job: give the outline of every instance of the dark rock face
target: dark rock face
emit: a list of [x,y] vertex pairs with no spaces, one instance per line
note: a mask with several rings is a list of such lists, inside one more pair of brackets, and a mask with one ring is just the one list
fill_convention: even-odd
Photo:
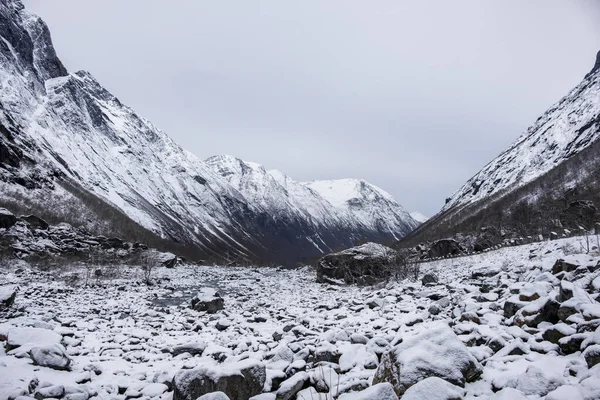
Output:
[[463,250],[459,243],[455,240],[451,239],[442,239],[433,243],[429,251],[429,258],[435,258],[442,257],[453,256],[461,254]]
[[426,286],[432,284],[437,284],[438,282],[438,278],[436,275],[432,274],[428,273],[430,274],[425,274],[422,278],[422,285]]
[[332,282],[336,280],[342,280],[348,284],[358,283],[361,284],[370,284],[384,279],[391,276],[391,269],[396,253],[395,251],[382,245],[372,243],[368,243],[363,245],[345,250],[341,252],[328,255],[319,260],[317,268],[317,282],[323,283]]
[[556,275],[557,274],[561,272],[571,272],[577,269],[578,265],[572,264],[567,262],[562,259],[558,259],[555,263],[552,268],[552,273]]
[[266,379],[266,370],[263,364],[253,361],[245,361],[231,366],[226,370],[215,371],[202,367],[191,370],[184,370],[175,375],[173,382],[174,393],[173,394],[173,400],[195,400],[199,397],[206,394],[220,391],[224,393],[232,400],[247,400],[251,397],[261,393]]
[[[21,13],[24,7],[20,0],[7,0],[0,3],[0,36],[4,37],[10,44],[23,64],[43,81],[49,79],[67,75],[67,71],[57,56],[53,46],[50,33],[46,24],[40,18],[32,16],[25,24]],[[4,43],[0,42],[0,50],[9,60],[14,58],[9,49]]]
[[16,286],[5,286],[0,288],[0,311],[3,311],[9,309],[15,301],[17,293],[17,289]]
[[579,200],[570,203],[567,209],[562,212],[560,218],[562,225],[570,229],[578,229],[583,228],[588,230],[592,228],[600,216],[597,209],[592,201],[586,200]]
[[17,218],[9,211],[3,208],[0,208],[0,228],[8,229],[15,225],[17,221]]
[[224,309],[224,300],[219,293],[215,290],[211,288],[203,288],[191,301],[191,305],[194,310],[201,312],[206,312],[210,314],[213,314],[223,309]]
[[36,229],[46,230],[49,228],[49,224],[44,220],[34,215],[29,215],[27,216],[21,216],[20,219],[26,222],[31,228]]

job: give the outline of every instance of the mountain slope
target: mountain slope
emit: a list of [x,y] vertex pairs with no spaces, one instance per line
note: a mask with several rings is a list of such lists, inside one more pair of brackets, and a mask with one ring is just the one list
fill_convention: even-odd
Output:
[[[82,210],[90,210],[90,203],[105,202],[107,208],[113,207],[137,224],[161,237],[197,250],[195,254],[206,259],[266,261],[291,264],[352,244],[359,240],[389,241],[402,236],[416,225],[409,215],[387,209],[401,207],[390,199],[360,214],[339,210],[313,190],[276,172],[267,173],[262,167],[230,158],[212,158],[205,162],[184,150],[167,135],[119,101],[86,71],[68,73],[56,55],[48,29],[41,19],[25,10],[19,0],[8,0],[0,4],[0,188],[3,193],[12,193],[10,199],[41,208],[50,203],[75,202]],[[91,223],[109,230],[121,224],[104,220]],[[386,224],[381,224],[381,215],[394,219]],[[71,192],[73,187],[85,194],[76,196]]]
[[519,235],[529,235],[534,233],[549,234],[551,230],[559,230],[567,227],[561,221],[561,216],[573,201],[581,200],[590,201],[600,207],[599,199],[592,189],[597,185],[600,126],[600,66],[598,60],[593,70],[574,89],[542,115],[517,141],[468,181],[448,199],[446,204],[440,212],[412,233],[403,243],[408,244],[449,236],[459,232],[472,234],[481,228],[492,226],[510,230]]

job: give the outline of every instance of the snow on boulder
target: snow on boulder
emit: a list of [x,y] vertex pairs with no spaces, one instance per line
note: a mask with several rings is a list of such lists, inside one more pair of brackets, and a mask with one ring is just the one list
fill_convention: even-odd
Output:
[[196,400],[231,400],[225,393],[218,391],[220,392],[215,392],[207,394],[201,396]]
[[564,378],[560,375],[544,371],[532,365],[527,368],[526,372],[510,377],[499,377],[493,380],[492,384],[495,389],[506,388],[512,388],[518,390],[527,396],[537,396],[542,397],[561,386],[565,384]]
[[177,256],[172,253],[168,252],[164,252],[166,253],[159,253],[157,256],[158,261],[162,264],[161,265],[167,268],[174,268],[177,264],[178,259]]
[[382,400],[398,400],[398,396],[396,394],[393,385],[384,381],[383,383],[379,383],[372,386],[367,389],[360,392],[350,393],[346,393],[339,396],[338,400],[375,400],[373,399]]
[[0,311],[8,309],[13,304],[16,297],[17,292],[17,288],[14,284],[0,287]]
[[203,342],[192,342],[194,343],[189,343],[176,346],[170,351],[173,356],[177,356],[184,353],[187,353],[193,356],[197,355],[201,355],[207,349],[207,344]]
[[30,356],[35,365],[46,367],[58,370],[69,370],[71,364],[71,360],[67,354],[63,346],[59,344],[53,344],[51,345],[33,347],[30,351]]
[[60,344],[62,339],[62,335],[50,330],[41,328],[23,327],[18,328],[12,328],[8,330],[7,346],[9,350],[20,347],[24,345],[39,346],[45,346],[49,345]]
[[309,377],[308,373],[304,372],[299,372],[283,382],[281,384],[276,394],[276,400],[289,400],[294,399],[296,395],[305,385],[309,381]]
[[411,386],[428,377],[439,377],[455,385],[464,387],[465,382],[471,382],[477,379],[482,373],[482,367],[450,327],[440,321],[430,325],[425,332],[407,339],[399,345],[393,348],[382,356],[381,362],[374,376],[373,383],[388,382],[394,386],[396,392],[400,397]]
[[143,388],[140,393],[144,396],[149,398],[153,398],[161,395],[167,391],[168,390],[168,386],[162,383],[151,383]]
[[191,301],[192,308],[197,311],[204,311],[211,314],[223,309],[224,307],[224,300],[216,290],[212,288],[202,288],[197,294]]
[[13,226],[17,221],[17,219],[14,214],[13,214],[8,210],[4,208],[0,208],[0,228],[8,229],[9,228]]
[[454,385],[442,379],[435,377],[430,377],[419,382],[409,388],[402,396],[402,400],[456,400],[463,399],[466,391],[462,388]]
[[397,254],[395,250],[379,244],[373,243],[367,243],[360,246],[327,255],[319,260],[317,268],[317,282],[322,283],[335,283],[342,280],[348,284],[358,283],[363,284],[371,284],[391,276],[391,267]]
[[217,366],[204,366],[189,370],[183,370],[176,374],[173,380],[173,387],[174,389],[173,400],[194,400],[203,395],[219,391],[223,392],[232,400],[247,400],[251,397],[261,393],[266,379],[266,372],[265,365],[258,361],[249,359],[236,363],[228,364]]

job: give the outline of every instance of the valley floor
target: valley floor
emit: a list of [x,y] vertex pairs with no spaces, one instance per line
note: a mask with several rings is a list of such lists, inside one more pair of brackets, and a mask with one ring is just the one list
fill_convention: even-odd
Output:
[[[285,379],[296,377],[302,381],[289,398],[305,399],[367,398],[339,393],[363,390],[370,385],[384,351],[401,342],[426,332],[441,321],[449,326],[481,365],[483,374],[465,385],[464,398],[600,399],[600,302],[600,259],[597,248],[586,255],[582,250],[585,238],[572,238],[503,249],[478,255],[422,264],[421,274],[434,272],[440,281],[424,286],[419,282],[392,282],[375,287],[335,286],[317,284],[312,269],[289,270],[187,266],[153,271],[154,285],[147,287],[138,268],[123,267],[111,278],[114,268],[104,267],[102,277],[90,279],[87,286],[83,286],[83,270],[73,268],[42,272],[21,261],[0,269],[0,284],[5,292],[10,285],[18,286],[17,298],[9,313],[0,314],[0,400],[22,395],[76,399],[172,398],[172,377],[181,370],[213,365],[217,371],[244,359],[254,359],[266,366],[266,379],[262,399],[275,399],[275,392],[286,389]],[[61,342],[72,361],[68,372],[32,364],[29,350],[35,345]],[[224,310],[212,315],[190,309],[191,297],[203,287],[217,288],[225,300]],[[558,322],[546,314],[546,303],[558,297]],[[557,259],[565,259],[571,270],[553,275],[552,269]],[[60,397],[47,393],[58,389]],[[415,362],[426,362],[419,354]]]

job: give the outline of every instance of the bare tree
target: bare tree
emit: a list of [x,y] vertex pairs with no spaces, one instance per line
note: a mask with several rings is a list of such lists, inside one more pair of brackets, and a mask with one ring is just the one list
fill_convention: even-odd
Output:
[[150,250],[144,253],[141,257],[141,263],[142,263],[141,267],[143,274],[144,278],[144,282],[148,285],[152,285],[152,273],[155,268],[160,264],[158,251]]

